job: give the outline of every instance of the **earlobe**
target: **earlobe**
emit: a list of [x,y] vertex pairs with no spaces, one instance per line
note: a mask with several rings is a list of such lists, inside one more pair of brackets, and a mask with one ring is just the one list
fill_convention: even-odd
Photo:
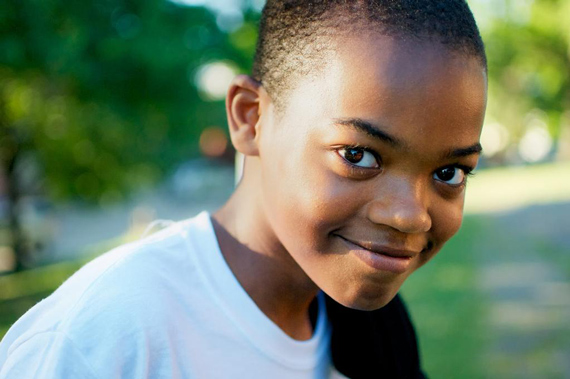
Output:
[[261,83],[250,77],[245,75],[240,75],[235,78],[230,86],[226,100],[226,109],[231,140],[236,150],[247,156],[254,156],[259,154],[257,143],[257,125],[260,119],[260,101],[262,88]]

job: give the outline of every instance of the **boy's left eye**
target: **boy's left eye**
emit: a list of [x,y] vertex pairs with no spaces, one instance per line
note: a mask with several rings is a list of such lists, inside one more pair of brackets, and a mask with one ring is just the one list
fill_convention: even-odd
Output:
[[380,167],[378,162],[374,154],[367,150],[363,148],[357,147],[348,147],[337,150],[338,154],[345,160],[352,165],[365,168],[376,168]]
[[458,167],[448,166],[437,170],[433,175],[434,179],[448,184],[455,185],[460,185],[464,183],[467,174],[464,170]]

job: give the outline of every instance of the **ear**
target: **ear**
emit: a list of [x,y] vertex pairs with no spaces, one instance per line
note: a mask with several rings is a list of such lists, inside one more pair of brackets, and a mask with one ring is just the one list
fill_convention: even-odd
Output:
[[261,112],[261,108],[260,104],[262,96],[263,87],[258,81],[246,75],[238,75],[231,83],[226,100],[226,109],[231,140],[236,150],[247,156],[255,156],[259,154],[257,143],[258,124],[260,119]]

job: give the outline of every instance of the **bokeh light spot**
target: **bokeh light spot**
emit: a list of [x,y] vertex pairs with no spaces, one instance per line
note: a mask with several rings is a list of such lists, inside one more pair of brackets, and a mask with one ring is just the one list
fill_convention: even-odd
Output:
[[541,127],[533,127],[528,130],[520,141],[518,150],[521,157],[526,161],[532,163],[545,159],[550,152],[553,144],[552,138],[546,129]]
[[14,252],[12,248],[7,246],[0,246],[0,273],[4,272],[8,272],[13,271],[16,265],[16,261]]
[[502,125],[498,123],[492,123],[484,126],[481,137],[481,143],[483,147],[483,156],[491,157],[504,150],[508,144],[510,136],[507,128]]
[[221,62],[214,62],[206,64],[200,67],[195,77],[196,84],[200,90],[205,96],[207,100],[220,100],[225,98],[227,90],[231,82],[237,73],[237,71],[231,63]]
[[206,156],[213,157],[218,157],[224,154],[226,150],[228,143],[227,137],[222,128],[214,126],[207,128],[201,133],[199,143],[200,149],[202,153]]

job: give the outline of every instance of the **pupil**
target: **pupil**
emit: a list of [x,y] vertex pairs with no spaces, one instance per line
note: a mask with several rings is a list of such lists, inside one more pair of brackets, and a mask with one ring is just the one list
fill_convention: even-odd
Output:
[[352,163],[357,163],[361,161],[363,157],[363,151],[360,149],[356,149],[352,148],[354,149],[347,149],[345,153],[345,158]]
[[443,168],[442,170],[441,168],[439,175],[438,175],[440,179],[446,181],[450,180],[454,177],[455,173],[455,168]]

